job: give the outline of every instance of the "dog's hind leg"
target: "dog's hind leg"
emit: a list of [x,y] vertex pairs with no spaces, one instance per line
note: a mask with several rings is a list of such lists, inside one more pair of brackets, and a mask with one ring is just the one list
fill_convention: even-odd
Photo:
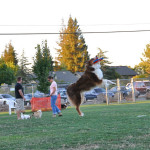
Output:
[[79,115],[80,116],[84,116],[84,115],[80,110],[80,108],[79,108],[82,102],[83,97],[80,92],[81,91],[72,92],[71,90],[71,93],[69,89],[68,88],[67,93],[68,99],[71,105],[75,106],[77,111]]
[[80,106],[78,105],[77,107],[76,105],[76,109],[79,115],[80,116],[84,116],[84,112],[83,114],[80,110]]
[[84,116],[84,115],[80,110],[80,106],[82,102],[82,96],[81,92],[77,92],[76,94],[76,98],[75,102],[77,102],[75,104],[77,112],[78,112],[79,116]]

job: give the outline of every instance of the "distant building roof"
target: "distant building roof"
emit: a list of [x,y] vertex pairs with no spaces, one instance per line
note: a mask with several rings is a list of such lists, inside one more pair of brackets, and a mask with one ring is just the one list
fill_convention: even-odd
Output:
[[126,66],[111,66],[111,68],[114,68],[116,72],[122,76],[134,76],[138,74],[133,70],[129,68]]
[[[82,76],[84,72],[77,72],[74,74],[69,71],[54,71],[56,72],[52,72],[48,73],[51,75],[52,73],[53,75],[58,82],[73,83],[74,83]],[[134,76],[138,74],[133,70],[129,68],[126,66],[111,66],[109,67],[114,68],[117,73],[122,76]]]
[[[53,75],[54,75],[56,80],[59,82],[73,83],[77,81],[78,79],[78,77],[77,77],[72,73],[69,71],[55,71],[54,73],[53,71]],[[49,73],[51,74],[52,72]]]

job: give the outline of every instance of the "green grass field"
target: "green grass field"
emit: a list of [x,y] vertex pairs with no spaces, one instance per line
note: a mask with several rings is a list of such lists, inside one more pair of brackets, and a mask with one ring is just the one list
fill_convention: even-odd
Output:
[[[150,103],[145,103],[132,104],[110,105],[109,106],[103,105],[94,105],[82,106],[81,109],[85,114],[85,116],[80,118],[74,108],[69,108],[62,111],[63,117],[52,118],[52,112],[43,112],[43,115],[41,119],[20,120],[18,121],[15,114],[9,115],[5,113],[0,113],[0,150],[10,150],[8,149],[17,150],[29,150],[33,149],[38,150],[46,149],[71,150],[91,150],[96,149],[107,150],[119,150],[126,149],[143,150],[150,149]],[[139,115],[147,115],[142,117],[136,117]],[[31,111],[26,113],[31,114]]]

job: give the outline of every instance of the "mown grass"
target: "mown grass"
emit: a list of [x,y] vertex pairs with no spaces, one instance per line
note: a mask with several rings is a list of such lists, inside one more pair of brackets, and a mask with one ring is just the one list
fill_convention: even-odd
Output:
[[[9,150],[9,149],[16,150],[29,150],[33,149],[37,150],[46,149],[60,149],[68,150],[73,149],[80,150],[78,149],[84,150],[99,149],[103,150],[108,149],[108,150],[123,149],[129,149],[141,150],[150,149],[150,103],[142,103],[140,104],[131,104],[102,106],[102,105],[91,105],[81,107],[81,110],[85,113],[85,117],[79,117],[76,112],[74,108],[69,108],[62,111],[63,117],[52,118],[52,112],[43,112],[43,115],[41,119],[20,120],[18,121],[15,114],[10,115],[6,114],[0,114],[0,149]],[[147,115],[143,117],[136,117],[139,115]],[[31,114],[31,111],[26,113]]]

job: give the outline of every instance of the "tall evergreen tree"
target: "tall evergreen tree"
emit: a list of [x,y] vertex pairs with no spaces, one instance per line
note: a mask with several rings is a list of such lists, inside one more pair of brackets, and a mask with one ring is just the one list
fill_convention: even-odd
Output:
[[29,83],[29,82],[31,78],[30,77],[31,71],[28,66],[32,63],[29,63],[27,57],[25,57],[24,49],[21,56],[21,58],[19,60],[19,64],[18,69],[17,76],[21,76],[23,79],[23,83]]
[[13,62],[15,66],[16,64],[17,66],[18,60],[17,59],[17,55],[15,51],[13,46],[12,46],[11,42],[7,45],[9,46],[6,45],[4,52],[3,56],[2,54],[2,58],[6,64],[6,62]]
[[70,16],[67,27],[63,27],[61,31],[60,32],[60,42],[58,42],[58,44],[60,48],[58,49],[57,50],[58,54],[58,58],[57,59],[60,63],[60,65],[64,68],[68,68],[66,69],[72,71],[70,72],[75,72],[79,71],[80,72],[84,70],[85,66],[85,63],[88,59],[89,61],[89,55],[87,50],[87,46],[84,39],[76,19],[73,20],[71,16]]
[[37,50],[35,59],[34,60],[33,71],[36,76],[36,78],[38,81],[38,90],[45,93],[48,92],[49,81],[48,83],[47,79],[49,75],[49,72],[53,70],[53,65],[52,56],[50,55],[50,51],[47,45],[47,41],[45,40],[42,44],[42,49],[41,46],[39,44],[37,45],[36,50]]

